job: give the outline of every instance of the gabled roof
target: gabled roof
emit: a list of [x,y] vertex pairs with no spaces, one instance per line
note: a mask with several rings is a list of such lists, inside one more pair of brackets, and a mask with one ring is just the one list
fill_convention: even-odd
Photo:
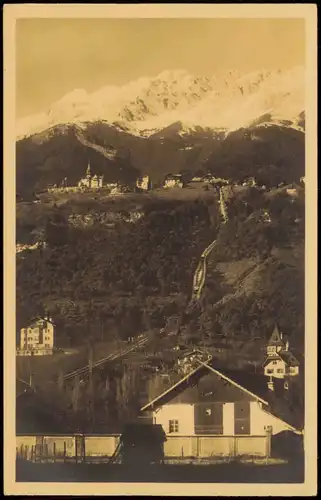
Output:
[[32,318],[28,324],[28,326],[24,328],[29,328],[33,326],[36,322],[40,320],[45,321],[52,324],[54,326],[56,326],[54,322],[50,319],[46,318],[42,316],[37,316],[33,318]]
[[280,360],[280,358],[279,353],[274,354],[276,355],[271,356],[267,356],[264,361],[262,365],[263,367],[267,365],[269,362],[273,361]]
[[[204,399],[198,394],[183,393],[188,389],[195,387],[197,383],[201,383],[206,401],[206,395],[210,394],[210,390],[213,385],[213,373],[221,379],[247,394],[249,396],[267,405],[269,403],[260,395],[260,391],[257,391],[253,386],[253,382],[256,378],[252,373],[247,381],[247,386],[244,386],[244,373],[243,376],[243,380],[236,380],[235,373],[225,370],[217,370],[208,363],[204,363],[198,360],[199,366],[157,397],[141,408],[141,411],[158,407],[163,405],[174,399],[179,395],[179,401],[188,403],[197,402],[195,399]],[[264,388],[267,389],[266,377],[264,375]],[[236,372],[239,376],[239,379],[242,372]],[[252,381],[252,387],[250,383],[250,378]]]
[[268,345],[272,345],[283,346],[284,344],[284,342],[282,340],[281,335],[279,331],[278,326],[276,325],[269,340]]
[[264,366],[270,362],[276,360],[282,360],[289,366],[299,366],[300,364],[297,359],[291,351],[281,350],[279,352],[272,356],[268,356],[265,360],[263,364],[263,366]]
[[279,352],[279,354],[280,358],[288,365],[293,367],[298,366],[299,366],[299,362],[291,351],[283,351],[283,350]]
[[229,370],[224,367],[217,369],[213,366],[213,362],[209,363],[204,363],[198,360],[199,366],[197,368],[142,407],[141,411],[152,411],[167,404],[186,404],[211,403],[216,401],[225,402],[234,402],[241,399],[246,398],[260,402],[266,411],[276,417],[284,421],[287,425],[295,430],[301,427],[301,422],[300,408],[288,407],[287,398],[288,391],[284,388],[284,380],[280,379],[273,380],[274,390],[272,391],[268,388],[267,377],[263,374],[254,374],[251,372],[236,370]]
[[180,179],[182,178],[182,174],[176,173],[178,174],[170,174],[172,173],[168,174],[165,176],[165,180],[176,179]]

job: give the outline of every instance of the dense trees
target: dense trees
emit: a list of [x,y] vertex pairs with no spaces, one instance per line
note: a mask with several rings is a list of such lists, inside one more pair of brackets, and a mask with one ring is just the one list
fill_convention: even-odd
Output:
[[[215,237],[215,229],[211,224],[207,205],[198,201],[177,204],[145,205],[146,216],[134,223],[119,222],[113,230],[103,225],[79,229],[71,227],[61,211],[55,212],[46,219],[44,230],[44,239],[47,244],[46,249],[37,249],[29,252],[17,260],[17,303],[18,315],[25,317],[24,311],[35,310],[43,303],[60,318],[62,327],[61,342],[66,342],[66,335],[72,342],[81,342],[89,321],[95,336],[107,336],[115,329],[122,339],[149,326],[162,325],[168,302],[173,302],[178,308],[183,296],[190,294],[193,271],[202,250]],[[90,298],[92,299],[91,309],[87,306]]]
[[[164,326],[166,317],[183,311],[190,297],[193,275],[200,255],[206,246],[217,237],[217,242],[208,265],[207,278],[201,305],[203,312],[195,331],[219,332],[227,336],[254,334],[269,330],[276,317],[298,336],[303,322],[303,277],[304,199],[301,192],[296,199],[280,192],[269,191],[269,195],[252,188],[239,196],[235,195],[228,203],[229,221],[218,228],[218,212],[216,200],[184,202],[157,200],[146,203],[143,209],[146,215],[134,223],[119,221],[113,229],[100,224],[85,228],[70,227],[63,210],[56,208],[46,218],[42,237],[48,243],[46,248],[25,252],[17,262],[17,302],[18,324],[24,324],[29,317],[48,307],[55,316],[59,325],[58,342],[63,345],[81,344],[89,333],[89,326],[93,337],[102,340],[114,337],[125,338],[140,331]],[[230,291],[215,267],[217,261],[234,262],[244,258],[267,264],[257,279],[260,285],[255,295],[234,297],[217,310],[213,306]],[[232,215],[236,205],[238,210]]]

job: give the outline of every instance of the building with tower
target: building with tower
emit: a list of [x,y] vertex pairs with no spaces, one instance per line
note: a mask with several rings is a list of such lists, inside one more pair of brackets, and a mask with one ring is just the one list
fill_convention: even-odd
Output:
[[289,341],[284,339],[277,326],[275,326],[266,348],[266,358],[263,364],[264,371],[264,375],[271,377],[283,379],[289,376],[291,377],[299,374],[299,362],[289,349]]
[[85,177],[81,179],[78,183],[78,187],[85,187],[93,189],[97,189],[103,187],[103,176],[99,176],[96,174],[92,175],[90,163],[88,163],[88,164]]

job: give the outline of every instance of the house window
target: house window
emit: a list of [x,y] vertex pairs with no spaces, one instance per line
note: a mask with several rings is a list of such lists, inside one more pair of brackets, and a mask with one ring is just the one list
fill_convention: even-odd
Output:
[[170,420],[169,423],[169,433],[177,433],[179,430],[179,424],[178,420]]
[[277,361],[273,361],[272,364],[275,365],[277,364]]
[[284,373],[284,370],[282,369],[277,369],[277,373]]
[[207,408],[206,411],[206,415],[210,416],[212,414],[212,410],[209,408]]
[[270,374],[274,373],[274,370],[272,369],[267,369],[267,373]]

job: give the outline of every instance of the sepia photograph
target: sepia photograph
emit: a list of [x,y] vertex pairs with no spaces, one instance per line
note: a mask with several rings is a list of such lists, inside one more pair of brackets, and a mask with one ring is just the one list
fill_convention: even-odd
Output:
[[[316,122],[316,12],[313,5],[284,7],[270,4],[271,16],[258,6],[207,6],[212,14],[202,15],[201,5],[176,5],[177,13],[159,14],[149,6],[109,6],[44,5],[6,6],[5,26],[14,16],[14,33],[8,30],[6,77],[8,140],[5,146],[9,160],[4,162],[8,182],[5,196],[12,215],[6,243],[5,286],[13,286],[6,296],[8,315],[3,337],[10,347],[6,354],[6,394],[13,393],[10,444],[15,482],[52,494],[57,486],[78,484],[78,493],[97,482],[104,495],[116,484],[135,486],[154,485],[153,494],[168,494],[170,485],[182,486],[185,495],[191,484],[207,486],[209,496],[230,485],[229,496],[239,496],[242,486],[253,485],[256,497],[264,485],[272,495],[295,494],[295,487],[304,487],[315,466],[316,451],[306,447],[317,439],[313,408],[317,406],[315,362],[317,346],[315,296],[316,252]],[[307,282],[313,298],[307,299]]]

